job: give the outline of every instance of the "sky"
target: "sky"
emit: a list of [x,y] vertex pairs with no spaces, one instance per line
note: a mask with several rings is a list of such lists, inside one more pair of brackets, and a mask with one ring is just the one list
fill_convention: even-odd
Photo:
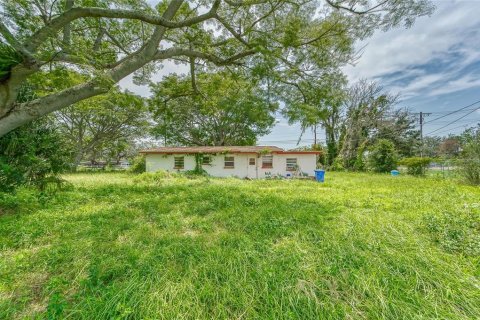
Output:
[[[433,0],[436,10],[430,17],[419,17],[410,29],[398,28],[385,32],[379,31],[365,41],[355,44],[359,50],[363,48],[361,56],[354,65],[345,66],[343,70],[351,83],[363,78],[377,81],[388,91],[401,94],[398,108],[407,108],[413,112],[431,113],[425,118],[424,135],[447,135],[451,133],[458,133],[480,121],[480,109],[480,102],[460,112],[449,115],[447,113],[480,101],[480,0]],[[301,129],[296,125],[290,125],[278,114],[276,124],[270,134],[259,138],[258,145],[275,145],[285,148],[296,148]],[[187,71],[186,67],[167,62],[155,77],[158,81],[166,74],[173,72],[182,73]],[[122,86],[141,95],[148,96],[148,88],[133,85],[130,77],[121,81]],[[307,130],[299,145],[307,145],[312,143],[313,133]],[[323,140],[325,135],[320,134],[318,139]]]

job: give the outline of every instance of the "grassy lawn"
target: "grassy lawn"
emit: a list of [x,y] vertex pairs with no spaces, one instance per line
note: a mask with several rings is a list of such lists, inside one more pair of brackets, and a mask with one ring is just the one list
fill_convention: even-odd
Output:
[[0,319],[45,318],[91,319],[428,319],[480,319],[480,188],[465,186],[449,180],[328,172],[326,184],[311,181],[247,181],[231,179],[137,177],[119,173],[66,175],[73,187],[44,199],[30,190],[22,190],[13,198],[3,198],[0,220]]

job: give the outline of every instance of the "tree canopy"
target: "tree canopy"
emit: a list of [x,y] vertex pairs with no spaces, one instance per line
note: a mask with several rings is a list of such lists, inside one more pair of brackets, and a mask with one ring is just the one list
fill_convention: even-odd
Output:
[[54,113],[55,120],[60,131],[70,144],[75,153],[74,165],[78,165],[80,161],[88,157],[88,159],[94,161],[101,157],[104,158],[117,160],[119,154],[123,154],[129,147],[131,140],[144,135],[148,125],[147,108],[144,99],[129,92],[121,92],[118,88],[114,88],[108,94],[99,96],[83,101]]
[[173,75],[165,78],[162,82],[151,86],[153,94],[150,104],[157,125],[153,131],[158,138],[164,138],[165,144],[182,145],[250,145],[255,144],[258,136],[267,134],[275,122],[274,113],[278,106],[270,101],[268,93],[263,91],[256,83],[235,75],[224,73],[202,73],[197,76],[195,85],[192,89],[190,77]]
[[[321,0],[304,1],[290,0],[191,0],[166,0],[153,7],[145,1],[101,0],[48,0],[42,1],[0,0],[0,41],[0,136],[30,121],[94,96],[108,92],[116,83],[132,73],[136,81],[145,83],[167,58],[192,65],[227,66],[247,69],[251,76],[263,76],[269,74],[308,75],[352,60],[354,40],[369,36],[377,28],[387,29],[399,25],[410,26],[416,17],[432,13],[433,6],[426,0]],[[25,82],[35,74],[53,72],[59,68],[66,68],[86,75],[81,83],[57,90],[53,89],[33,101],[19,102],[16,98]]]

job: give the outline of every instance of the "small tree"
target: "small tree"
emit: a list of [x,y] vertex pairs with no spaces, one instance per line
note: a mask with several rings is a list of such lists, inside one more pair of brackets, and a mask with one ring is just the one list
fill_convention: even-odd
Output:
[[368,156],[368,165],[369,169],[375,172],[388,172],[396,168],[397,160],[397,155],[395,150],[394,145],[391,141],[384,139],[380,139],[370,148]]

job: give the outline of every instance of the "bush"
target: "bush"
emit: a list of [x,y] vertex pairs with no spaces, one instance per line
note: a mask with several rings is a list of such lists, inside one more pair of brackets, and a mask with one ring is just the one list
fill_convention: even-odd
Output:
[[356,158],[353,165],[354,170],[359,171],[365,171],[366,167],[365,160],[366,142],[365,142],[361,144],[358,149]]
[[145,155],[139,155],[133,159],[131,167],[129,169],[130,172],[135,173],[137,174],[146,172],[146,159]]
[[344,165],[343,164],[343,158],[340,156],[338,156],[333,162],[331,166],[328,167],[329,170],[334,171],[344,171],[345,169]]
[[368,156],[368,166],[371,171],[377,172],[381,173],[388,172],[396,168],[397,157],[394,145],[390,140],[384,139],[380,139],[370,148]]
[[410,158],[405,158],[400,161],[399,160],[399,165],[406,166],[407,168],[407,173],[413,175],[424,175],[426,171],[426,170],[432,161],[432,159],[430,158],[412,157]]
[[0,192],[11,192],[21,185],[32,185],[43,191],[48,186],[52,184],[61,184],[58,174],[69,169],[69,165],[71,157],[70,149],[63,138],[60,133],[44,121],[37,121],[17,129],[0,138]]
[[474,185],[480,185],[480,159],[460,159],[458,162],[459,168],[459,172],[466,181],[468,183]]
[[462,136],[463,143],[462,147],[463,149],[462,153],[461,158],[458,163],[460,173],[468,183],[475,185],[480,185],[480,127],[476,127],[465,131],[465,132]]

